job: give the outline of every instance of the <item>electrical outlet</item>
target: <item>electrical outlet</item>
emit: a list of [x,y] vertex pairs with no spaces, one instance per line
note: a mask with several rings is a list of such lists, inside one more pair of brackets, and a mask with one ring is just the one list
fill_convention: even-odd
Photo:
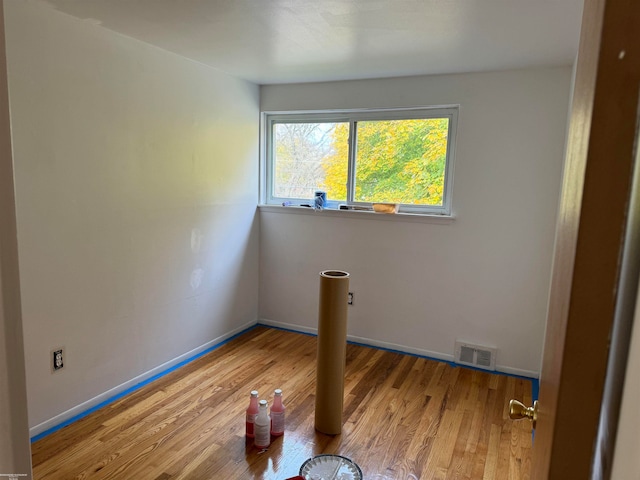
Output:
[[64,366],[64,348],[60,347],[52,350],[52,365],[51,363],[52,369],[52,373],[61,370]]
[[354,296],[353,292],[348,292],[348,305],[353,305]]

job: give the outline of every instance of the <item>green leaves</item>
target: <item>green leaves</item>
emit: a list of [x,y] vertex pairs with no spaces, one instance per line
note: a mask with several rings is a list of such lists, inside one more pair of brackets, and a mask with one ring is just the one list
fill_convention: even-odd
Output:
[[[444,177],[449,121],[445,118],[431,119],[390,120],[378,121],[360,121],[355,125],[357,129],[354,200],[361,202],[385,202],[426,205],[443,205]],[[347,186],[347,163],[344,159],[348,157],[348,124],[340,124],[332,133],[332,149],[334,153],[326,158],[322,166],[325,174],[324,185],[329,198],[345,198]]]
[[325,189],[329,200],[345,201],[348,197],[349,133],[356,135],[354,158],[354,179],[355,183],[354,200],[358,202],[386,202],[419,205],[442,206],[443,201],[449,122],[449,118],[429,118],[425,119],[384,120],[362,120],[355,122],[355,132],[349,131],[350,123],[346,121],[330,122],[306,122],[276,123],[273,128],[274,150],[273,172],[274,176],[273,192],[275,197],[281,198],[312,199],[316,189]]

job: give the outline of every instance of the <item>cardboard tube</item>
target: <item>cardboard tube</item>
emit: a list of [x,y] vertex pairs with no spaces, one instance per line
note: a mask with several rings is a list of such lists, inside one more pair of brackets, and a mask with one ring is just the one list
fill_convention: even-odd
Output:
[[335,270],[320,271],[319,312],[317,346],[317,359],[315,411],[315,429],[323,433],[330,434],[341,434],[344,391],[344,378],[346,355],[347,309],[349,285],[349,273]]

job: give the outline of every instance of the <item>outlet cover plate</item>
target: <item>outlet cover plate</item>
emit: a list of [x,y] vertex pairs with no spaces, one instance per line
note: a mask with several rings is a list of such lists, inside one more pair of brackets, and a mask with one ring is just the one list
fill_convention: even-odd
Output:
[[65,358],[65,351],[64,347],[56,347],[51,350],[50,360],[51,370],[53,374],[60,371],[64,368]]

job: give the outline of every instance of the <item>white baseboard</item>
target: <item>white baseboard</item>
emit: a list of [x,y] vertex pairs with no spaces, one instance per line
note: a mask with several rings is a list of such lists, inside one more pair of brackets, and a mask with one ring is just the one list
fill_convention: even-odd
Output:
[[[454,355],[406,346],[353,335],[347,335],[347,340],[353,342],[369,346],[406,353],[443,361],[454,363]],[[308,327],[280,322],[267,319],[260,319],[258,323],[263,325],[275,327],[303,333],[317,334],[317,328]],[[496,365],[496,372],[535,379],[539,379],[539,372],[527,370],[501,365]]]
[[261,318],[258,322],[259,325],[272,326],[272,327],[281,328],[286,330],[290,330],[296,332],[317,335],[317,328],[306,327],[304,326],[275,321]]
[[522,369],[501,365],[496,365],[496,371],[510,375],[522,377],[526,377],[526,378],[538,380],[540,376],[540,372]]
[[93,408],[103,403],[108,402],[128,390],[152,378],[169,372],[175,366],[192,358],[200,354],[222,342],[255,325],[258,322],[254,321],[245,324],[196,348],[131,379],[107,391],[49,419],[35,426],[31,427],[29,431],[30,437],[36,436],[50,429],[58,427],[77,416],[85,414]]

